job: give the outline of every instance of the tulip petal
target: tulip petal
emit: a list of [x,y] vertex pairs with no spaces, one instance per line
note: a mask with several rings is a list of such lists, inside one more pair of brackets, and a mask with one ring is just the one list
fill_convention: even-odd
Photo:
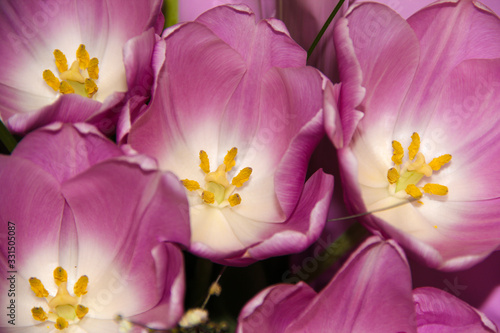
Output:
[[291,321],[300,315],[316,295],[313,289],[302,281],[294,285],[281,284],[270,287],[262,291],[248,302],[241,311],[238,320],[238,326],[237,333],[243,333],[262,332],[263,330],[271,332],[280,333],[288,332],[287,327]]
[[466,303],[455,297],[441,290],[433,288],[418,288],[413,291],[413,298],[415,302],[416,315],[415,319],[418,327],[418,332],[426,333],[439,332],[449,333],[462,332],[497,332],[495,325],[483,314]]
[[[187,206],[184,190],[177,178],[168,173],[142,171],[137,165],[122,161],[109,161],[98,164],[63,185],[63,192],[74,213],[78,239],[78,272],[94,277],[93,288],[89,289],[88,298],[93,318],[111,318],[119,313],[128,316],[137,314],[156,305],[162,298],[163,293],[157,289],[165,280],[164,272],[159,277],[156,272],[162,272],[161,265],[158,269],[151,265],[155,255],[153,250],[160,241],[176,241],[186,245],[189,237]],[[100,294],[106,295],[108,305],[103,308]],[[130,303],[131,296],[135,301]]]
[[91,166],[103,160],[122,155],[120,149],[91,125],[84,124],[72,125],[59,123],[31,133],[24,138],[16,147],[12,154],[14,156],[30,160],[52,175],[61,183],[73,177],[87,169]]
[[341,332],[416,332],[415,324],[412,320],[414,309],[411,297],[411,280],[410,273],[406,259],[401,249],[392,241],[380,242],[378,237],[373,237],[364,242],[360,247],[349,259],[329,284],[318,295],[292,324],[287,328],[291,332],[320,331],[327,327],[332,327]]

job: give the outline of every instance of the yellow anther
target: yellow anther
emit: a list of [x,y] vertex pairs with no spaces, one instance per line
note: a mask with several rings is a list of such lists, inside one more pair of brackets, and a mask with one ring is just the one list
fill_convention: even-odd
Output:
[[55,62],[58,69],[60,73],[64,72],[64,71],[68,70],[68,65],[66,57],[60,50],[56,49],[53,53],[55,58]]
[[88,313],[89,309],[86,307],[82,305],[78,305],[75,310],[76,316],[80,319],[81,319]]
[[200,189],[200,186],[198,182],[193,180],[185,179],[183,180],[181,180],[181,181],[186,188],[187,189],[190,191],[192,191]]
[[76,57],[79,63],[79,68],[82,69],[82,70],[87,68],[89,64],[90,58],[89,54],[85,48],[85,45],[81,44],[80,45],[76,52]]
[[229,150],[224,158],[224,163],[226,167],[225,171],[228,172],[234,167],[235,163],[235,158],[237,153],[237,149],[238,148],[234,147],[230,150]]
[[417,187],[413,184],[409,184],[406,188],[405,190],[407,194],[408,194],[414,198],[417,199],[421,197],[422,197],[422,193],[418,187]]
[[86,93],[87,93],[87,97],[91,98],[98,90],[98,88],[95,82],[91,79],[86,79],[84,84]]
[[237,186],[235,187],[240,187],[247,181],[248,181],[250,176],[252,172],[252,168],[248,167],[246,167],[239,172],[237,176],[233,178],[231,184]]
[[234,193],[236,194],[231,195],[228,199],[229,202],[231,207],[233,207],[241,203],[241,197],[238,193]]
[[62,81],[59,87],[60,92],[63,94],[70,94],[75,92],[74,88],[67,82],[66,81]]
[[39,307],[35,307],[31,309],[32,315],[35,320],[40,321],[42,322],[47,320],[49,318],[43,309],[44,308]]
[[443,155],[433,159],[429,164],[429,166],[433,169],[431,170],[438,171],[444,165],[450,162],[452,157],[450,154],[447,154]]
[[37,297],[43,298],[48,296],[49,294],[47,290],[44,287],[40,280],[36,278],[30,278],[29,281],[32,291],[34,292]]
[[389,169],[387,175],[388,180],[390,184],[393,184],[397,182],[400,177],[399,173],[396,168],[392,167],[394,168]]
[[56,91],[58,91],[59,90],[60,82],[58,78],[49,70],[45,70],[43,73],[43,78],[46,83],[53,89]]
[[209,294],[212,295],[220,296],[221,292],[222,292],[222,288],[219,283],[215,282],[213,282],[210,287],[209,290]]
[[58,317],[56,322],[54,326],[55,326],[56,329],[61,330],[62,330],[68,327],[69,325],[67,320],[62,317]]
[[98,65],[99,63],[98,59],[94,57],[95,58],[90,59],[87,70],[88,74],[91,79],[96,80],[99,78],[99,69]]
[[396,165],[400,165],[402,164],[402,160],[404,156],[404,150],[402,146],[398,141],[394,140],[393,142],[392,140],[393,153],[392,160]]
[[443,196],[447,194],[448,192],[448,188],[445,186],[437,184],[433,184],[430,183],[426,184],[425,184],[423,188],[424,192],[430,194]]
[[88,283],[89,281],[87,276],[83,275],[84,276],[81,276],[75,284],[73,290],[74,290],[74,294],[79,297],[86,294],[87,293],[87,289]]
[[203,191],[202,195],[201,196],[202,199],[205,203],[212,204],[215,202],[215,197],[214,193],[213,193],[209,191]]
[[210,171],[210,165],[207,153],[205,151],[201,150],[199,153],[199,157],[201,162],[199,166],[207,175]]
[[54,270],[53,274],[56,285],[59,286],[61,283],[66,282],[67,282],[67,273],[62,267],[58,267]]
[[420,147],[420,138],[418,134],[419,133],[414,132],[411,137],[412,139],[412,141],[409,147],[408,146],[409,155],[409,159],[410,161],[414,159],[418,152]]

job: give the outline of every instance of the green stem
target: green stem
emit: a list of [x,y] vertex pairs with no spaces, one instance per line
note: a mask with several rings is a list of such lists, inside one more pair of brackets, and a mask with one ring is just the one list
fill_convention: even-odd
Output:
[[0,120],[0,139],[3,144],[9,152],[12,152],[15,147],[17,144],[17,142],[13,135],[9,132],[5,125]]
[[178,23],[178,0],[164,0],[163,12],[165,17],[165,28],[168,27],[172,26]]
[[308,50],[307,54],[307,58],[308,60],[317,45],[334,18],[342,6],[345,0],[340,0],[330,15],[320,31],[313,42]]

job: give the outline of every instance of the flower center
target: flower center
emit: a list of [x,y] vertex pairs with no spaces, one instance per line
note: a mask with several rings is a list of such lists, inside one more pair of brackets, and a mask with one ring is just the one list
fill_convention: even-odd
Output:
[[224,207],[229,204],[232,207],[241,203],[241,196],[237,193],[233,193],[235,189],[241,187],[245,182],[249,180],[252,170],[250,167],[243,168],[230,182],[227,177],[227,173],[234,167],[237,148],[233,147],[225,156],[223,164],[220,164],[215,171],[210,172],[210,166],[208,156],[206,152],[201,150],[199,154],[200,160],[200,167],[205,174],[205,185],[203,189],[197,181],[186,179],[181,180],[184,186],[190,191],[196,191],[201,197],[204,203]]
[[85,48],[85,45],[81,44],[80,45],[76,52],[76,59],[69,68],[66,56],[58,49],[54,50],[55,62],[59,72],[59,76],[60,80],[55,76],[53,72],[47,69],[43,73],[43,79],[53,90],[62,94],[76,93],[85,97],[92,98],[98,89],[96,82],[95,82],[99,77],[98,58],[92,58],[91,60],[89,54]]
[[402,145],[397,141],[392,141],[393,152],[392,161],[396,165],[389,170],[387,175],[390,190],[397,193],[404,189],[407,194],[416,199],[422,198],[423,193],[445,196],[448,192],[448,188],[444,185],[428,183],[421,187],[416,186],[424,176],[428,177],[432,176],[433,171],[438,171],[444,165],[450,162],[452,157],[449,153],[433,159],[430,163],[426,163],[424,155],[419,151],[420,145],[420,136],[415,132],[412,136],[412,141],[408,149],[409,156],[407,161],[403,164],[404,152]]
[[54,322],[54,326],[59,330],[63,330],[71,324],[77,323],[88,313],[89,309],[80,304],[81,297],[87,293],[88,276],[81,276],[75,284],[73,290],[74,296],[70,295],[67,289],[67,272],[61,267],[57,267],[54,271],[54,280],[58,288],[57,292],[55,296],[50,296],[40,280],[34,277],[30,278],[29,282],[32,290],[38,298],[45,298],[49,309],[48,313],[41,307],[36,307],[32,308],[32,315],[35,320],[43,322],[47,320]]

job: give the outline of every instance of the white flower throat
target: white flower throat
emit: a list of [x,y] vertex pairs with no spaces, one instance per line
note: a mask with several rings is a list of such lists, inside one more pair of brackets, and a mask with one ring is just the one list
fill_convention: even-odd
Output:
[[441,167],[450,162],[452,157],[449,153],[433,159],[430,163],[426,163],[424,155],[419,151],[420,145],[420,138],[417,132],[412,134],[412,141],[408,149],[408,160],[403,164],[404,152],[402,145],[397,141],[392,141],[393,153],[392,160],[395,166],[388,170],[387,177],[389,184],[389,188],[392,193],[397,193],[403,190],[413,198],[418,199],[422,197],[423,193],[443,196],[448,193],[448,187],[438,184],[427,183],[422,187],[416,186],[424,176],[428,177],[432,176],[433,172],[440,170]]
[[55,62],[59,72],[59,76],[60,80],[55,76],[53,72],[47,69],[43,73],[43,79],[53,90],[62,94],[66,94],[75,93],[85,97],[92,98],[98,90],[97,85],[95,81],[99,79],[99,62],[97,58],[90,58],[89,54],[83,44],[80,45],[76,52],[76,59],[69,68],[66,56],[58,49],[54,50]]
[[82,296],[87,293],[88,277],[84,275],[80,277],[74,286],[73,290],[74,296],[70,295],[67,289],[67,273],[62,267],[58,267],[53,271],[54,281],[58,288],[57,292],[55,296],[50,296],[41,281],[35,277],[30,278],[29,282],[32,290],[38,298],[45,298],[49,312],[45,312],[44,308],[40,307],[35,307],[31,310],[33,318],[38,321],[44,322],[48,320],[55,323],[54,325],[56,329],[61,330],[65,329],[70,325],[78,322],[88,313],[89,309],[80,303]]
[[241,204],[242,198],[238,193],[234,193],[235,189],[240,187],[249,180],[252,170],[250,167],[243,168],[230,182],[227,177],[227,173],[234,167],[237,153],[237,148],[234,147],[226,153],[223,163],[219,165],[215,171],[210,172],[210,166],[208,156],[205,151],[201,150],[199,154],[201,163],[200,167],[205,174],[205,185],[203,189],[197,181],[186,179],[181,180],[184,186],[190,191],[195,191],[198,193],[205,204],[217,206],[221,208],[230,205],[231,207]]

